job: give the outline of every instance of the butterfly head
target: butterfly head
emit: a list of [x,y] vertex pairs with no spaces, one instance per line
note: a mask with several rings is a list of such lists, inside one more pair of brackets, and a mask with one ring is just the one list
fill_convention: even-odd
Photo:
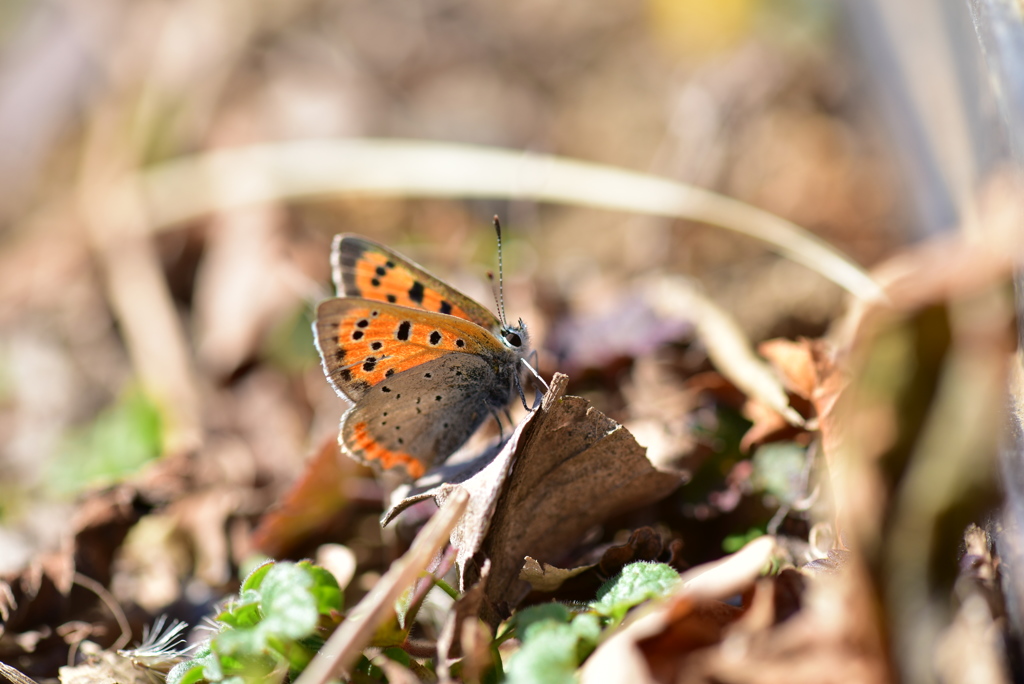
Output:
[[517,325],[503,324],[500,331],[500,337],[505,347],[515,353],[518,358],[523,358],[530,352],[530,344],[529,335],[526,326],[520,318]]
[[[502,258],[501,227],[499,218],[496,214],[493,219],[497,238],[499,275],[498,280],[498,287],[495,296],[500,326],[500,337],[505,347],[516,354],[517,359],[521,359],[527,356],[530,351],[529,337],[526,326],[520,317],[517,325],[510,325],[505,317],[505,313],[503,297]],[[489,272],[489,278],[493,281],[493,274]]]

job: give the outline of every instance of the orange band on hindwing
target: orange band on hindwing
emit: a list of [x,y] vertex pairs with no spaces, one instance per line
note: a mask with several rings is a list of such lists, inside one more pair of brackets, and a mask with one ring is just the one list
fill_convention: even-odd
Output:
[[422,462],[409,454],[403,452],[391,451],[384,447],[369,434],[367,423],[361,422],[354,425],[352,429],[352,441],[351,448],[358,451],[356,455],[365,460],[378,462],[383,469],[390,470],[400,465],[404,467],[411,478],[417,479],[424,474],[425,468]]

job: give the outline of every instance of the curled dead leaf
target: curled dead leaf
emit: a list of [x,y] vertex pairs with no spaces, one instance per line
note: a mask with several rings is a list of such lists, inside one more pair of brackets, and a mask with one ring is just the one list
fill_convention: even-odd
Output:
[[519,579],[528,582],[533,590],[545,592],[552,592],[560,588],[565,581],[591,569],[594,565],[585,565],[567,569],[563,569],[537,560],[527,555],[519,574]]
[[451,535],[452,545],[459,549],[458,562],[463,589],[472,585],[480,578],[479,563],[488,558],[492,564],[483,609],[485,620],[494,625],[529,592],[529,585],[518,578],[527,554],[541,562],[553,562],[563,557],[590,527],[618,513],[659,500],[679,486],[679,476],[656,470],[627,430],[592,407],[582,398],[564,396],[568,378],[557,373],[539,408],[526,416],[496,458],[474,475],[459,483],[445,483],[403,501],[384,517],[387,522],[403,508],[430,496],[440,505],[457,490],[469,492],[469,509]]

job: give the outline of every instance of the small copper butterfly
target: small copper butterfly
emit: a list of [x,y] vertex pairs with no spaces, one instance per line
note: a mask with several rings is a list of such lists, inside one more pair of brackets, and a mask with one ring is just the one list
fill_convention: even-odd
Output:
[[506,407],[517,388],[521,396],[520,370],[531,347],[525,324],[509,325],[485,308],[409,260],[379,244],[357,235],[344,234],[335,236],[331,257],[334,281],[339,297],[320,302],[313,331],[325,374],[337,393],[355,404],[341,418],[339,441],[344,451],[357,460],[416,479],[464,444],[487,417]]

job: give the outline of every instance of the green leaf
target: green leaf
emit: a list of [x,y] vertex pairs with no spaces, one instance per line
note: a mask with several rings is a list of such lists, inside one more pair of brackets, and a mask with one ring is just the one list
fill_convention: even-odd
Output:
[[580,661],[577,651],[578,637],[569,624],[551,619],[542,619],[531,623],[527,629],[529,635],[518,652],[512,657],[507,671],[506,684],[568,684],[575,681],[575,671]]
[[[410,611],[419,607],[412,605],[416,584],[415,583],[402,592],[396,601],[394,606],[398,630],[400,632],[405,632],[411,628]],[[415,613],[411,617],[415,619]]]
[[218,681],[207,678],[206,671],[207,665],[216,660],[217,656],[211,652],[209,640],[204,647],[200,649],[194,657],[186,661],[180,662],[169,671],[166,678],[166,684],[194,684],[205,681]]
[[593,613],[587,612],[583,612],[572,618],[572,622],[568,624],[572,629],[572,634],[576,635],[581,642],[596,646],[598,641],[601,637],[601,620]]
[[223,611],[217,615],[216,620],[230,627],[241,628],[253,627],[261,621],[263,617],[259,606],[262,600],[261,594],[257,591],[247,590],[234,600],[230,601]]
[[638,562],[625,566],[620,574],[606,582],[598,591],[596,600],[591,604],[591,608],[599,614],[610,618],[615,622],[620,622],[631,608],[647,600],[668,594],[678,582],[679,574],[667,564]]
[[390,647],[383,650],[384,655],[407,668],[412,667],[412,660],[408,653],[400,648],[394,647]]
[[341,612],[344,607],[344,597],[337,580],[331,572],[308,561],[302,561],[298,565],[312,575],[313,583],[311,591],[316,603],[317,611],[322,615],[329,615],[333,611]]
[[243,582],[240,589],[240,593],[244,596],[247,592],[259,590],[263,581],[270,570],[276,563],[272,559],[262,563],[252,570]]
[[252,571],[243,583],[240,596],[231,602],[217,618],[224,627],[209,643],[203,656],[183,664],[174,672],[177,679],[171,684],[196,684],[203,681],[223,684],[274,681],[281,681],[290,669],[293,675],[305,668],[322,642],[322,637],[315,635],[320,615],[318,608],[322,605],[326,614],[341,607],[340,589],[335,579],[328,571],[308,563],[269,562]]
[[267,649],[267,631],[258,625],[253,627],[226,629],[213,638],[213,650],[220,655],[236,656],[243,660],[249,657],[264,653]]
[[316,628],[319,615],[317,603],[312,591],[314,580],[312,574],[308,570],[293,563],[280,562],[274,565],[268,572],[261,586],[263,619],[259,627],[273,637],[286,640],[297,640],[312,634]]
[[762,527],[753,527],[745,533],[726,536],[722,542],[722,548],[727,553],[734,553],[739,550],[751,541],[765,534],[765,529]]
[[593,650],[600,635],[600,625],[596,616],[584,614],[573,617],[569,608],[561,603],[553,602],[530,607],[516,614],[511,622],[522,643],[520,650],[514,655],[509,665],[506,681],[514,683],[537,682],[544,684],[557,684],[574,681],[574,673],[582,659]]
[[565,605],[555,602],[550,602],[533,606],[518,612],[513,619],[513,624],[521,640],[529,639],[530,629],[534,624],[551,621],[558,623],[568,623],[571,617],[570,612]]

